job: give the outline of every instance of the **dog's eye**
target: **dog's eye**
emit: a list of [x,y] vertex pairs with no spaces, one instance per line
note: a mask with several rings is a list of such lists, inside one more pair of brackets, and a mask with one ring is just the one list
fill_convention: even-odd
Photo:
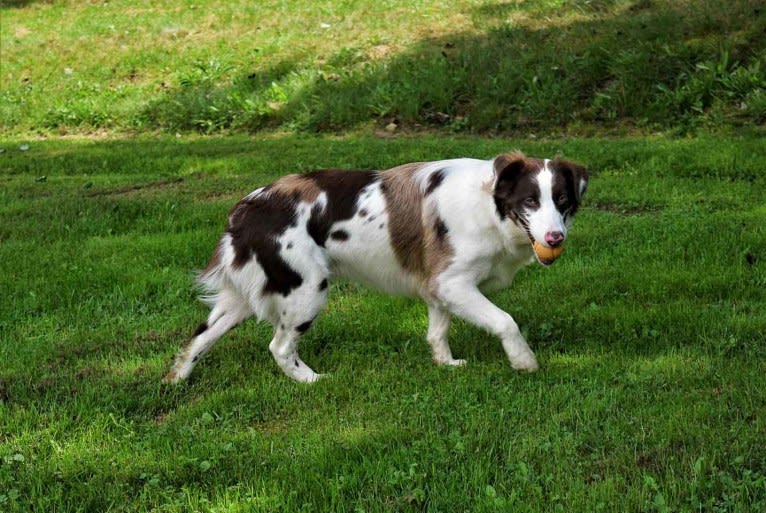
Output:
[[557,204],[559,205],[563,205],[567,203],[568,202],[568,198],[566,194],[561,194],[557,199]]
[[533,208],[537,208],[539,205],[538,200],[534,197],[529,197],[524,200],[524,204],[526,207]]

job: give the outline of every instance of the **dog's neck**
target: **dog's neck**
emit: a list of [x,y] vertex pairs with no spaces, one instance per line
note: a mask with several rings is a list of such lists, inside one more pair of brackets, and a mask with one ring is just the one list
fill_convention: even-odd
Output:
[[532,244],[526,231],[520,226],[508,218],[502,219],[498,218],[496,224],[502,246],[505,253],[513,255],[523,256],[528,255],[531,260],[534,255]]

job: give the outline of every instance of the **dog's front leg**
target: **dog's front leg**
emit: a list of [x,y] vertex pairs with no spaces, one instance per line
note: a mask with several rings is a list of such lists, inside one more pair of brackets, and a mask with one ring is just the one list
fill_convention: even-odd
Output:
[[496,306],[479,291],[475,284],[463,279],[444,280],[439,286],[438,291],[439,298],[449,311],[478,326],[496,335],[501,339],[503,347],[514,369],[530,372],[536,371],[539,367],[536,359],[520,331],[517,324],[509,314]]
[[454,359],[448,342],[448,336],[451,314],[447,310],[440,306],[430,302],[428,304],[428,326],[427,339],[432,349],[433,359],[437,365],[461,366],[467,363],[462,359]]

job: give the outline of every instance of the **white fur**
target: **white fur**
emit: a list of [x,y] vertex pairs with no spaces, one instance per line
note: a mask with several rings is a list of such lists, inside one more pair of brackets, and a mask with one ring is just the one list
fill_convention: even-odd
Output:
[[552,196],[553,174],[549,168],[549,160],[544,160],[544,168],[537,176],[537,180],[540,191],[540,208],[528,214],[529,225],[530,231],[535,240],[545,244],[545,237],[546,233],[557,231],[563,233],[566,237],[567,228],[562,215],[557,209]]

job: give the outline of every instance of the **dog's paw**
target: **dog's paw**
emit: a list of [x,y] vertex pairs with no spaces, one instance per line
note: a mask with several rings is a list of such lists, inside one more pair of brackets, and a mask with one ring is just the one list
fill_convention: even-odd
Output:
[[539,369],[539,365],[533,353],[530,351],[524,353],[520,355],[514,356],[511,360],[511,365],[513,369],[523,372],[529,373],[537,371]]
[[311,374],[307,373],[304,373],[299,376],[292,377],[297,381],[301,383],[306,383],[310,384],[315,382],[328,376],[328,374],[323,374],[312,372]]
[[303,383],[313,383],[321,379],[324,375],[315,372],[299,358],[296,358],[294,364],[283,369],[287,375],[296,381]]
[[185,380],[176,372],[172,370],[166,374],[162,379],[162,383],[174,385],[182,382]]
[[464,359],[460,359],[448,358],[450,359],[435,360],[436,365],[445,366],[458,367],[465,366],[468,362]]

